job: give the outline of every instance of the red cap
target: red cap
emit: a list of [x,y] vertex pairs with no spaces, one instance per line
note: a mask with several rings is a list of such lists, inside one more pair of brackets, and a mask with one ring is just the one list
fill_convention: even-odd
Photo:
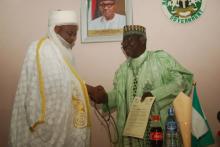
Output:
[[151,118],[153,120],[155,120],[159,121],[160,119],[160,115],[152,115]]

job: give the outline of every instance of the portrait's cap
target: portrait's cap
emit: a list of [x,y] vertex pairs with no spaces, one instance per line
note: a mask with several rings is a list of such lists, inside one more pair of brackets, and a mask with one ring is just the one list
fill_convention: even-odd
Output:
[[56,25],[65,25],[76,24],[76,25],[78,24],[77,19],[77,17],[75,11],[71,10],[54,10],[56,11],[52,11],[49,13],[48,24],[49,26]]
[[145,36],[146,38],[146,30],[144,26],[138,25],[125,25],[123,28],[123,37],[130,35],[136,34]]

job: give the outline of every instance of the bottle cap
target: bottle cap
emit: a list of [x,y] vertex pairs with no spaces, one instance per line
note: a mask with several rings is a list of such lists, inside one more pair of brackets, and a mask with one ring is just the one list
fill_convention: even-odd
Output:
[[160,119],[160,115],[152,115],[151,118],[153,120],[155,120],[159,121]]

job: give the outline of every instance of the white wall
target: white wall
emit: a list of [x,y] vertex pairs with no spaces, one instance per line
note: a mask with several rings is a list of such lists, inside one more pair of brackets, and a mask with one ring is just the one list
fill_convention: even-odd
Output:
[[[220,19],[219,12],[220,0],[207,0],[205,12],[199,19],[192,23],[188,24],[179,24],[171,22],[164,14],[161,4],[161,0],[133,0],[133,16],[134,24],[144,25],[147,29],[148,43],[147,47],[150,50],[164,49],[168,52],[195,74],[195,78],[197,82],[200,99],[203,109],[206,114],[215,138],[217,130],[220,130],[220,124],[216,118],[217,111],[220,111],[220,103],[218,99],[220,92],[219,88],[220,78],[220,60],[218,57],[220,54],[220,31],[219,27]],[[17,84],[26,50],[30,42],[39,38],[45,34],[47,30],[47,15],[49,10],[54,9],[75,9],[80,17],[80,0],[35,0],[0,0],[0,66],[1,67],[0,76],[0,147],[6,147],[7,142],[11,110]],[[77,42],[73,51],[76,57],[77,68],[82,78],[86,80],[89,84],[95,85],[99,84],[104,85],[108,91],[112,88],[112,82],[115,70],[118,68],[119,64],[123,62],[125,58],[120,48],[120,42],[80,44],[80,34],[79,32]],[[93,113],[92,147],[110,146],[105,129],[101,125]],[[218,144],[216,147],[220,145],[220,140],[218,137]]]

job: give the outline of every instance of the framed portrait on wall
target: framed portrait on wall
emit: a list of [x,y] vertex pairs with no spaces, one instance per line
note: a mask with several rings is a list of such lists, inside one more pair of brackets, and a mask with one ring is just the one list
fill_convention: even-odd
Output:
[[127,24],[132,24],[132,7],[131,0],[81,0],[81,40],[83,43],[94,42],[118,41],[121,41],[122,38],[123,26]]

